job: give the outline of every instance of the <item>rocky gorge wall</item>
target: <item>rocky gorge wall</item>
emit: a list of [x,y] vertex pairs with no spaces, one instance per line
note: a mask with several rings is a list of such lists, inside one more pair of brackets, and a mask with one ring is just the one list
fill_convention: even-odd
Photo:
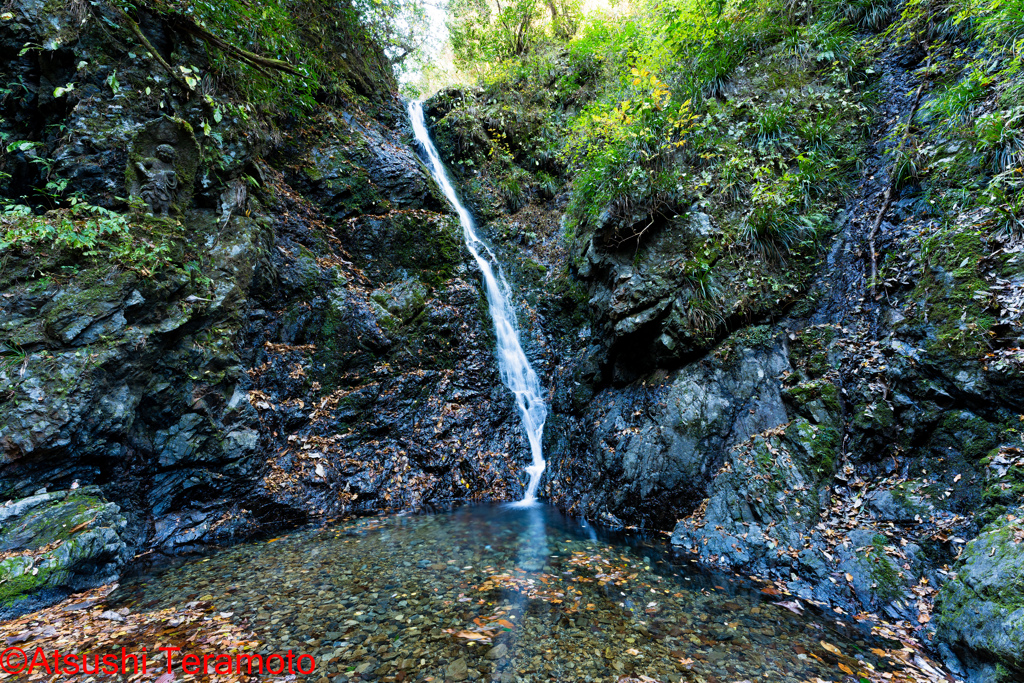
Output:
[[[8,85],[0,113],[6,152],[0,160],[8,201],[35,201],[44,183],[66,178],[78,201],[128,214],[144,257],[37,244],[7,244],[0,269],[0,343],[0,496],[4,497],[2,609],[17,612],[113,577],[135,557],[189,551],[312,520],[364,511],[393,510],[465,499],[508,498],[516,493],[524,440],[494,365],[486,305],[456,222],[415,152],[403,105],[386,60],[353,54],[349,70],[335,74],[351,99],[325,97],[315,115],[268,123],[236,108],[188,88],[181,89],[130,31],[115,6],[72,7],[57,15],[41,2],[13,3],[0,22],[1,80]],[[191,195],[178,183],[178,204],[165,217],[123,212],[130,187],[131,151],[144,147],[161,125],[174,131],[158,139],[176,149],[178,178],[185,180],[182,156],[197,151]],[[176,28],[172,16],[155,12],[138,16],[141,32],[169,59],[216,83],[212,49]],[[56,539],[46,531],[74,491],[90,491]],[[59,217],[38,203],[31,216],[5,226],[47,226]],[[54,101],[55,84],[75,78],[74,90]],[[211,101],[226,112],[213,118]]]
[[[518,496],[528,453],[513,405],[498,377],[484,297],[454,219],[416,154],[396,84],[379,49],[345,57],[307,115],[255,116],[219,68],[212,48],[160,11],[135,16],[141,35],[174,67],[183,65],[200,86],[177,83],[112,6],[71,4],[56,14],[46,2],[14,2],[0,14],[2,195],[13,202],[32,194],[33,217],[43,220],[48,183],[62,180],[89,205],[128,215],[143,257],[9,243],[0,259],[0,494],[11,501],[0,509],[0,600],[6,613],[31,609],[80,588],[108,581],[137,556],[193,550],[286,526],[343,515]],[[948,217],[929,207],[921,182],[904,183],[883,212],[894,163],[887,143],[916,113],[911,94],[932,76],[922,50],[898,44],[874,54],[872,82],[842,107],[859,163],[831,207],[825,238],[779,262],[732,241],[742,213],[707,196],[685,196],[666,214],[607,215],[575,226],[568,209],[572,178],[558,160],[532,146],[547,116],[578,101],[535,102],[507,84],[442,92],[426,103],[434,135],[514,287],[527,351],[550,390],[545,497],[563,509],[607,524],[662,530],[681,551],[713,567],[769,578],[794,595],[845,615],[875,614],[932,644],[955,674],[977,681],[1011,681],[1021,674],[1021,470],[1020,245],[979,208]],[[129,206],[132,168],[164,139],[176,149],[179,200],[166,219]],[[718,119],[747,124],[776,92],[767,75],[746,64],[716,101]],[[518,188],[488,166],[492,142],[500,138],[523,167],[545,171],[547,179]],[[769,52],[773,64],[800,71],[807,108],[844,90],[801,62]],[[881,255],[881,276],[872,278],[872,251]],[[751,150],[777,144],[743,138]],[[712,276],[695,278],[694,263]]]
[[[535,151],[551,133],[544,115],[572,120],[592,83],[561,91],[553,86],[573,76],[564,52],[553,56],[549,91],[538,95],[528,75],[440,93],[428,103],[439,145],[461,175],[520,287],[527,320],[551,334],[551,344],[532,351],[548,362],[553,413],[547,426],[547,497],[564,509],[610,525],[663,529],[683,554],[715,568],[774,579],[778,588],[838,614],[880,616],[898,632],[918,635],[940,654],[952,673],[972,681],[1013,681],[1022,676],[1019,587],[1021,444],[1020,297],[1022,240],[998,226],[991,209],[946,212],[929,199],[946,179],[904,181],[891,143],[910,130],[946,150],[939,122],[918,115],[942,96],[921,43],[902,43],[890,33],[874,49],[865,107],[850,187],[834,208],[827,237],[813,252],[795,253],[780,263],[736,245],[732,236],[745,219],[742,209],[722,208],[721,185],[679,202],[671,213],[604,214],[592,223],[570,217],[573,178],[551,189],[540,172],[521,200],[511,201],[509,187],[525,176],[486,158],[488,135],[509,149],[512,162],[529,171],[549,158]],[[757,130],[753,99],[768,107],[779,91],[763,90],[774,68],[794,69],[792,58],[770,50],[757,56],[762,74],[739,68],[713,109],[716,126],[733,110],[728,130]],[[695,264],[711,274],[699,280],[685,268]],[[758,137],[743,137],[741,144],[761,150]],[[505,117],[517,107],[542,114]],[[978,152],[969,163],[976,173],[984,159]]]

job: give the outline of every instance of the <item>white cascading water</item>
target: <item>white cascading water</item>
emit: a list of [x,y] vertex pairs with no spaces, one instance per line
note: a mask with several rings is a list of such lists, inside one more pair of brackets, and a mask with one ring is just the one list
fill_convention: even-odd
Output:
[[[426,152],[433,176],[444,194],[456,211],[462,226],[466,245],[482,272],[490,311],[496,335],[499,370],[503,382],[513,394],[520,412],[532,455],[532,464],[527,468],[529,483],[524,496],[517,506],[530,506],[536,501],[536,492],[545,467],[541,439],[547,411],[539,378],[530,365],[519,339],[516,321],[507,292],[508,287],[503,277],[491,266],[496,257],[477,236],[472,217],[460,201],[427,130],[421,102],[412,100],[409,105],[409,112],[415,136]],[[485,252],[491,260],[484,257]]]

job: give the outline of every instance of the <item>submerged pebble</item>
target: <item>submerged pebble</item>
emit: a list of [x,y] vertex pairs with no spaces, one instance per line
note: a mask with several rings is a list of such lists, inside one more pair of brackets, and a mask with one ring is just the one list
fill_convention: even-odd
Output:
[[661,682],[749,680],[791,682],[836,678],[836,657],[820,645],[832,642],[846,654],[864,657],[863,666],[884,670],[885,663],[872,657],[863,632],[792,613],[749,584],[688,569],[644,539],[577,534],[578,523],[549,508],[512,509],[500,506],[477,506],[445,514],[368,519],[329,529],[300,531],[272,541],[245,544],[122,587],[121,604],[157,608],[203,599],[253,630],[269,653],[291,649],[315,655],[319,667],[307,680],[407,682],[478,681],[513,683],[559,680],[606,682],[645,676]]

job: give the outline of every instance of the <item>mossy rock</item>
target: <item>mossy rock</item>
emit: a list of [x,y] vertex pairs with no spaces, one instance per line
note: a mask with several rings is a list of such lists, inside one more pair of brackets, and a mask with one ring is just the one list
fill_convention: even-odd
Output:
[[796,462],[812,481],[819,482],[829,481],[835,473],[840,453],[841,436],[835,415],[830,415],[830,419],[815,425],[802,418],[795,419],[786,430],[785,437]]
[[83,334],[91,327],[96,327],[108,334],[121,331],[125,325],[123,319],[115,320],[123,306],[127,293],[138,278],[130,271],[111,275],[98,268],[84,273],[70,285],[59,290],[52,296],[52,301],[42,307],[43,328],[47,335],[69,345],[79,345],[96,341],[96,334]]
[[989,672],[989,680],[1007,683],[1024,679],[1024,520],[1018,510],[1015,514],[1005,515],[984,528],[977,538],[968,543],[956,567],[956,576],[942,587],[937,602],[937,636],[946,642],[971,666]]
[[923,242],[922,255],[928,265],[911,295],[911,299],[918,305],[911,319],[913,323],[926,323],[931,329],[931,337],[927,343],[928,349],[938,358],[980,358],[988,349],[989,333],[997,322],[996,313],[976,297],[976,292],[987,290],[989,286],[984,275],[985,268],[1001,268],[992,262],[994,250],[981,232],[972,230],[946,230],[929,237]]
[[172,212],[182,214],[191,204],[200,157],[200,149],[191,126],[181,119],[166,117],[149,122],[137,135],[130,146],[128,163],[125,171],[127,191],[130,197],[140,197],[146,182],[139,165],[157,157],[159,147],[170,146],[174,151],[173,165],[178,185],[171,194],[170,205]]
[[[1024,503],[1024,460],[1019,459],[1019,451],[1014,447],[993,449],[981,462],[988,477],[982,494],[984,509],[981,519],[983,523],[991,522],[1014,507]],[[1011,464],[1003,468],[992,466],[993,460],[998,458],[1005,462],[1008,458]]]
[[817,379],[800,383],[783,389],[783,397],[801,413],[808,413],[817,422],[824,422],[821,416],[824,411],[838,415],[840,411],[839,388],[832,382],[825,379]]
[[455,108],[433,126],[432,132],[437,147],[447,162],[459,171],[464,171],[469,167],[481,168],[491,147],[486,131],[474,115],[464,108]]
[[1001,439],[1003,429],[1001,425],[992,423],[966,410],[947,412],[930,439],[929,446],[937,452],[960,452],[964,459],[972,462],[981,460],[997,446]]
[[410,278],[376,290],[371,295],[374,301],[383,307],[390,315],[395,317],[403,323],[411,320],[422,310],[429,293],[428,288],[415,277]]
[[875,595],[882,601],[891,601],[898,597],[902,594],[905,582],[893,561],[884,550],[889,541],[884,536],[877,534],[872,539],[870,551],[865,551],[864,560],[870,564],[869,574],[872,580],[872,589]]
[[828,353],[836,334],[835,328],[829,325],[807,327],[801,330],[789,344],[790,355],[793,365],[804,372],[810,377],[819,377],[826,374],[831,368]]
[[903,560],[897,561],[888,546],[894,542],[871,527],[859,527],[849,531],[837,550],[839,557],[839,570],[850,576],[848,580],[857,600],[865,609],[875,610],[900,600],[906,600],[917,573],[915,555],[921,549],[912,544],[904,548],[908,563],[906,567],[901,567]]
[[127,523],[118,506],[104,501],[98,488],[91,488],[40,494],[8,503],[0,508],[0,551],[23,552],[0,561],[0,618],[39,608],[70,593],[116,580],[119,571],[128,558],[127,547],[121,537]]

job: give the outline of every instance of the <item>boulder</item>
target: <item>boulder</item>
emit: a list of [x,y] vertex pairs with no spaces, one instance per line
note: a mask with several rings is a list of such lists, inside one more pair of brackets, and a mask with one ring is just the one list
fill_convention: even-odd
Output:
[[[566,429],[550,447],[553,477],[557,482],[560,469],[572,465],[575,491],[569,495],[580,501],[577,510],[605,521],[665,525],[675,522],[681,509],[692,508],[694,501],[703,497],[721,464],[721,458],[750,435],[780,426],[787,421],[776,378],[788,367],[784,349],[780,346],[761,356],[749,349],[741,349],[727,363],[710,359],[692,364],[670,374],[655,375],[620,389],[606,389],[597,394],[587,407],[582,421],[588,428],[582,434]],[[573,450],[587,453],[587,458],[573,458]]]
[[980,683],[1007,683],[1024,679],[1024,522],[1019,512],[1015,515],[1007,514],[985,527],[977,538],[968,543],[956,567],[956,576],[942,587],[937,602],[937,637],[948,644],[970,671],[969,680]]
[[81,489],[40,494],[7,503],[0,508],[0,584],[0,619],[27,612],[63,598],[70,593],[115,581],[130,553],[122,537],[127,522],[117,505],[105,501],[96,486]]
[[[745,568],[763,572],[775,566],[790,565],[793,551],[802,547],[807,530],[818,521],[822,504],[827,499],[820,487],[820,477],[831,473],[820,469],[823,463],[832,463],[838,445],[833,424],[819,427],[800,417],[788,424],[767,429],[729,450],[725,463],[716,474],[711,484],[707,504],[694,515],[678,522],[673,532],[672,543],[696,551],[705,562],[733,569]],[[818,558],[803,556],[801,562],[809,566],[811,575],[824,575],[823,567],[811,566]]]

